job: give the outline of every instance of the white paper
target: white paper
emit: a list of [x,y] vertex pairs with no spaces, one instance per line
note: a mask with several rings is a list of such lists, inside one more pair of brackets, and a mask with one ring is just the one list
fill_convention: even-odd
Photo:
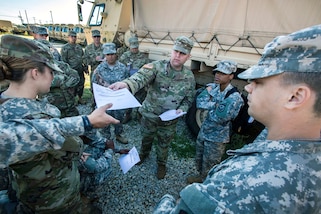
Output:
[[186,114],[186,112],[182,112],[178,114],[176,114],[176,110],[174,108],[173,110],[169,110],[165,112],[158,116],[160,117],[162,121],[169,121],[177,118],[185,114]]
[[139,155],[136,148],[134,146],[129,152],[128,154],[124,154],[120,156],[119,161],[120,166],[124,174],[128,172],[134,165],[140,161]]
[[113,106],[112,107],[107,110],[127,109],[130,108],[140,107],[141,105],[137,100],[130,92],[127,88],[116,90],[115,91],[106,87],[93,83],[93,92],[95,100],[97,107],[99,107],[112,102]]

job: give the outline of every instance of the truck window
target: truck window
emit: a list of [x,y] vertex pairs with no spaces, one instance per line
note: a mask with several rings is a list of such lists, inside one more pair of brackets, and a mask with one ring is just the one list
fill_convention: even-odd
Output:
[[104,12],[105,4],[98,4],[100,5],[96,5],[91,15],[91,17],[89,21],[89,26],[100,26],[102,22],[102,18],[101,13]]

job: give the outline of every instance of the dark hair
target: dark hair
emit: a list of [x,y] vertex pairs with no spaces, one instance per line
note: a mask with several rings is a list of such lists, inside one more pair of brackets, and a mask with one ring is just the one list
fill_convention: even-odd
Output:
[[320,72],[284,72],[282,76],[282,83],[286,85],[291,85],[296,84],[303,83],[307,85],[316,93],[316,100],[314,106],[314,110],[317,116],[321,116],[321,76]]
[[25,75],[29,69],[39,68],[37,69],[42,73],[44,72],[45,64],[40,62],[36,62],[31,60],[13,57],[1,57],[0,60],[0,80],[8,80],[18,82],[22,81],[24,79]]

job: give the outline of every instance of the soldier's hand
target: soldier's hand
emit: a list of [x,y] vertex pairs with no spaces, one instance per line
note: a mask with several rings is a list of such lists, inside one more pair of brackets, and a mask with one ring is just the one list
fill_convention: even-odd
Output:
[[128,149],[120,149],[119,152],[121,154],[128,154],[130,150]]
[[113,90],[117,90],[125,88],[129,89],[128,85],[126,83],[122,82],[116,82],[112,84],[108,87]]
[[88,118],[91,124],[94,128],[102,128],[107,126],[111,124],[116,124],[120,123],[120,121],[111,116],[106,113],[106,110],[110,108],[113,105],[110,103],[95,109],[90,115],[89,113]]

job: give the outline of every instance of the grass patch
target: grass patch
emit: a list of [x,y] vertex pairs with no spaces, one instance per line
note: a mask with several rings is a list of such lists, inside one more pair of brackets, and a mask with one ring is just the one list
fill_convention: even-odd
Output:
[[180,135],[176,134],[174,139],[170,145],[171,151],[177,155],[177,157],[182,158],[190,158],[195,157],[195,152],[196,152],[194,143],[184,135]]

